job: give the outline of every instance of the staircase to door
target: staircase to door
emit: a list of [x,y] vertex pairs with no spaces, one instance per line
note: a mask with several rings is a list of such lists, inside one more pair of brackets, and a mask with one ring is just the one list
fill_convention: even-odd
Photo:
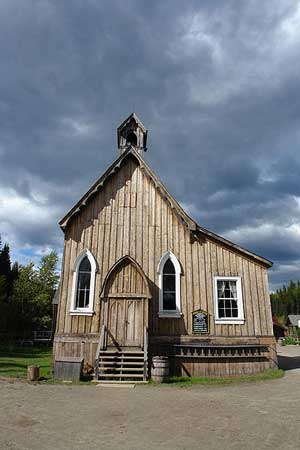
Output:
[[145,382],[147,378],[148,345],[147,335],[149,300],[151,296],[147,279],[141,267],[129,256],[124,256],[112,266],[105,278],[100,295],[101,301],[101,314],[100,323],[102,324],[99,343],[96,356],[96,362],[95,379],[100,382]]
[[104,383],[119,382],[117,383],[135,382],[147,382],[148,362],[147,330],[145,326],[144,330],[144,343],[143,348],[127,349],[129,348],[117,349],[110,347],[106,348],[107,332],[106,327],[103,325],[101,332],[96,358],[95,380]]

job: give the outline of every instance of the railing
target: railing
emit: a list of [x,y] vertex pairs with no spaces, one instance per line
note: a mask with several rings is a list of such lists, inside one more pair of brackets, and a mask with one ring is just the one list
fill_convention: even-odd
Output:
[[148,331],[146,325],[144,328],[144,375],[143,380],[145,381],[147,380],[148,364]]
[[38,343],[50,343],[52,340],[53,335],[52,331],[34,331],[33,334],[33,341]]
[[174,352],[173,356],[181,358],[199,358],[208,359],[212,358],[216,359],[227,358],[242,358],[246,359],[257,358],[262,359],[267,357],[264,353],[268,352],[268,347],[264,345],[257,344],[233,345],[221,345],[177,344],[173,345]]
[[101,350],[105,350],[106,344],[106,327],[104,324],[101,329],[99,341],[96,352],[96,364],[95,373],[96,379],[98,379],[99,373],[99,359]]

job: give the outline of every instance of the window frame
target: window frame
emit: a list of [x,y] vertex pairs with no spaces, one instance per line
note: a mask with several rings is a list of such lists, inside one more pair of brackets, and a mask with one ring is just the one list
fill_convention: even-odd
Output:
[[[171,251],[167,251],[161,258],[157,270],[158,275],[159,297],[159,309],[158,314],[159,318],[179,318],[182,316],[181,307],[181,293],[180,289],[181,281],[181,267],[179,262],[175,255]],[[176,309],[172,310],[167,310],[163,308],[163,272],[164,266],[168,259],[170,259],[174,267],[175,271],[175,291]]]
[[[71,301],[70,315],[77,315],[92,316],[94,313],[94,300],[95,280],[95,276],[97,269],[97,267],[95,259],[91,252],[87,248],[78,255],[76,259],[72,270],[73,272],[72,290]],[[78,280],[79,268],[82,261],[86,256],[90,262],[91,268],[90,284],[89,301],[88,306],[83,308],[76,307],[76,297]]]
[[[241,277],[237,276],[214,276],[214,295],[215,317],[215,324],[232,324],[241,325],[245,323],[244,310],[243,303],[242,288]],[[237,299],[238,317],[229,317],[221,318],[219,317],[218,300],[219,300],[218,295],[218,281],[236,281]]]

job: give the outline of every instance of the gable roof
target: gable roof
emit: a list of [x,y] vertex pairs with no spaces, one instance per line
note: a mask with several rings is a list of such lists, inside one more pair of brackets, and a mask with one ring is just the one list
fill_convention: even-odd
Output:
[[150,178],[158,192],[167,202],[190,232],[191,232],[193,239],[199,239],[208,238],[222,245],[254,260],[267,267],[271,267],[273,263],[271,261],[245,249],[218,235],[200,226],[191,218],[187,214],[171,194],[167,190],[163,184],[142,157],[137,153],[133,147],[130,147],[120,155],[106,171],[92,186],[65,216],[60,220],[59,224],[63,232],[66,228],[70,219],[80,212],[80,211],[96,193],[100,191],[109,178],[120,169],[125,160],[131,157],[135,159],[143,172]]

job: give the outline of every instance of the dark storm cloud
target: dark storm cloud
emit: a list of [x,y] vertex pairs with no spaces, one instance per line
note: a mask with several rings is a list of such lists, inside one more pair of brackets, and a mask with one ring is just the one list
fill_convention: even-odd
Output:
[[256,252],[274,260],[275,264],[271,277],[274,286],[295,276],[299,267],[299,227],[300,169],[299,154],[300,80],[300,11],[294,1],[281,2],[200,1],[166,1],[162,2],[77,0],[72,2],[44,0],[3,0],[0,5],[0,189],[0,233],[10,240],[16,256],[22,257],[22,251],[40,252],[42,248],[62,247],[62,236],[57,226],[57,221],[116,157],[116,127],[132,110],[136,111],[149,130],[147,160],[175,196],[202,225],[228,237]]

